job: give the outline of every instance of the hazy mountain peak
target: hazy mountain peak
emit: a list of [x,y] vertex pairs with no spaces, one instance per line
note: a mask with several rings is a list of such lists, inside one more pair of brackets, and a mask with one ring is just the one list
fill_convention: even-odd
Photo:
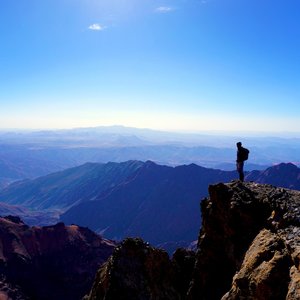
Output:
[[276,170],[281,171],[298,171],[300,170],[295,164],[291,163],[281,163],[279,164],[269,168],[268,169]]

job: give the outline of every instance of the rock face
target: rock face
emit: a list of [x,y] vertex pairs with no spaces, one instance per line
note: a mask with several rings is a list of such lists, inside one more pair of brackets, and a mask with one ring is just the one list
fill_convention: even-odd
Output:
[[11,217],[0,218],[0,299],[60,299],[69,300],[81,299],[88,291],[91,288],[94,277],[98,268],[111,254],[115,246],[114,243],[103,239],[88,229],[79,227],[74,225],[70,226],[66,226],[62,223],[53,226],[43,227],[30,227],[26,225],[17,217]]
[[188,295],[188,299],[220,299],[224,300],[243,299],[298,299],[293,297],[299,293],[299,269],[300,241],[299,237],[300,229],[300,192],[278,188],[268,185],[261,185],[254,183],[246,183],[234,182],[230,184],[218,184],[209,188],[210,197],[202,202],[203,223],[199,238],[195,274]]
[[[115,249],[114,253],[106,264],[99,270],[93,287],[89,296],[85,296],[85,300],[116,299],[129,299],[133,300],[144,299],[170,299],[179,300],[183,298],[187,290],[192,272],[194,263],[194,252],[181,249],[177,250],[172,261],[170,261],[168,255],[165,251],[153,248],[140,239],[134,239],[130,238],[123,241],[121,245]],[[180,280],[183,277],[187,279],[184,281]]]
[[[177,250],[171,261],[164,252],[151,247],[140,240],[126,240],[115,251],[106,266],[99,270],[92,290],[86,299],[91,300],[135,299],[144,300],[152,299],[225,300],[251,299],[260,300],[300,299],[300,192],[253,183],[243,183],[237,181],[227,184],[220,184],[209,186],[210,197],[201,202],[202,216],[202,224],[196,254],[190,251],[182,250]],[[116,298],[116,291],[121,291],[120,296]]]
[[273,297],[273,299],[285,299],[287,294],[289,278],[289,269],[291,264],[288,250],[286,246],[279,236],[265,229],[260,232],[255,239],[247,252],[242,264],[241,268],[238,273],[234,276],[232,287],[230,291],[221,299],[269,299]]

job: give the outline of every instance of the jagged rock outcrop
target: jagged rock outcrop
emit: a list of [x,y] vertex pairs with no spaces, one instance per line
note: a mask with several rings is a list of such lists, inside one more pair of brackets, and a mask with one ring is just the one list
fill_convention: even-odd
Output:
[[[245,183],[235,181],[228,184],[220,184],[209,186],[210,197],[201,202],[202,216],[202,227],[200,232],[196,256],[187,250],[177,250],[170,261],[164,252],[151,247],[140,240],[125,240],[115,252],[106,265],[99,271],[92,290],[86,299],[91,300],[135,299],[142,300],[178,299],[199,300],[237,300],[245,299],[266,300],[270,299],[283,300],[300,299],[300,192],[251,182]],[[115,299],[116,291],[120,291],[120,296]]]
[[287,248],[280,236],[264,228],[257,236],[249,248],[243,261],[242,266],[238,273],[234,277],[232,287],[230,291],[222,298],[223,300],[236,299],[285,299],[288,288],[288,282],[290,281],[289,272],[292,262]]
[[299,236],[300,214],[300,192],[278,188],[268,185],[261,185],[254,183],[246,183],[235,182],[228,184],[220,184],[209,187],[210,197],[202,202],[203,223],[199,238],[195,274],[188,295],[188,299],[220,299],[224,300],[251,299],[298,299],[293,297],[299,292],[299,266],[300,244]]
[[68,300],[81,299],[88,291],[92,285],[94,277],[99,266],[105,262],[111,254],[115,246],[113,242],[103,239],[98,235],[86,228],[79,227],[75,225],[70,226],[66,226],[62,223],[53,226],[41,227],[29,227],[18,217],[8,217],[0,218],[0,299],[18,299]]
[[[92,289],[89,296],[85,296],[85,300],[98,300],[102,299],[111,300],[116,300],[129,299],[133,300],[144,299],[169,299],[180,300],[186,293],[191,277],[194,261],[194,252],[181,249],[177,250],[172,261],[169,259],[168,255],[164,250],[156,249],[139,239],[127,238],[120,246],[115,249],[114,253],[103,267],[98,272]],[[182,281],[183,276],[186,280]]]

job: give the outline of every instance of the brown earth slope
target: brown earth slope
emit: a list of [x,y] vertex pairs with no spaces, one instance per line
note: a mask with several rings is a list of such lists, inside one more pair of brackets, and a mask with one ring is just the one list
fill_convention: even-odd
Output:
[[70,226],[66,226],[62,223],[53,226],[41,227],[30,227],[26,225],[17,217],[0,218],[0,299],[40,299],[47,300],[60,299],[69,300],[81,299],[86,292],[90,289],[97,270],[102,263],[106,261],[111,254],[115,246],[114,243],[103,239],[99,236],[88,229],[79,227],[74,225]]

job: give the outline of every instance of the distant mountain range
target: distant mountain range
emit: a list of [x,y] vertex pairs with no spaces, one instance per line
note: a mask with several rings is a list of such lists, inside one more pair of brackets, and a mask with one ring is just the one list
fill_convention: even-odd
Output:
[[17,180],[35,178],[90,162],[106,163],[110,161],[115,162],[121,162],[129,160],[153,161],[157,163],[172,166],[195,163],[208,168],[219,168],[225,170],[234,170],[236,151],[235,145],[240,139],[246,147],[250,149],[250,156],[249,161],[245,166],[247,170],[262,170],[269,166],[282,162],[291,162],[300,166],[300,138],[260,137],[246,137],[242,135],[231,136],[219,135],[211,133],[176,133],[134,128],[119,126],[109,126],[107,127],[82,128],[63,130],[23,131],[18,130],[6,131],[0,131],[0,189]]
[[[23,179],[32,179],[69,168],[81,165],[87,162],[93,162],[104,163],[111,162],[121,162],[129,160],[139,160],[144,161],[151,160],[157,163],[172,166],[194,163],[208,167],[219,167],[225,170],[234,170],[235,149],[207,147],[206,146],[188,147],[180,145],[150,145],[128,146],[125,140],[132,137],[122,137],[123,142],[123,146],[87,147],[76,146],[72,147],[34,147],[31,145],[0,145],[0,185],[6,186],[7,183]],[[261,169],[265,166],[258,163],[253,163],[246,166],[252,169]]]
[[[158,165],[150,161],[145,162],[137,161],[128,161],[121,163],[109,163],[105,164],[89,163],[32,180],[17,182],[0,191],[0,201],[13,205],[26,206],[24,217],[28,209],[41,211],[45,211],[57,217],[61,214],[60,219],[67,224],[76,224],[88,227],[103,234],[107,237],[118,240],[128,236],[140,236],[155,245],[163,245],[170,250],[181,244],[187,245],[196,239],[200,224],[199,201],[207,195],[208,185],[220,182],[227,182],[237,178],[236,171],[225,171],[205,168],[193,164],[173,167]],[[254,171],[247,173],[246,180],[261,183],[267,183],[288,188],[300,189],[300,169],[292,164],[281,164],[262,171]],[[31,218],[31,222],[41,221],[41,218]]]

